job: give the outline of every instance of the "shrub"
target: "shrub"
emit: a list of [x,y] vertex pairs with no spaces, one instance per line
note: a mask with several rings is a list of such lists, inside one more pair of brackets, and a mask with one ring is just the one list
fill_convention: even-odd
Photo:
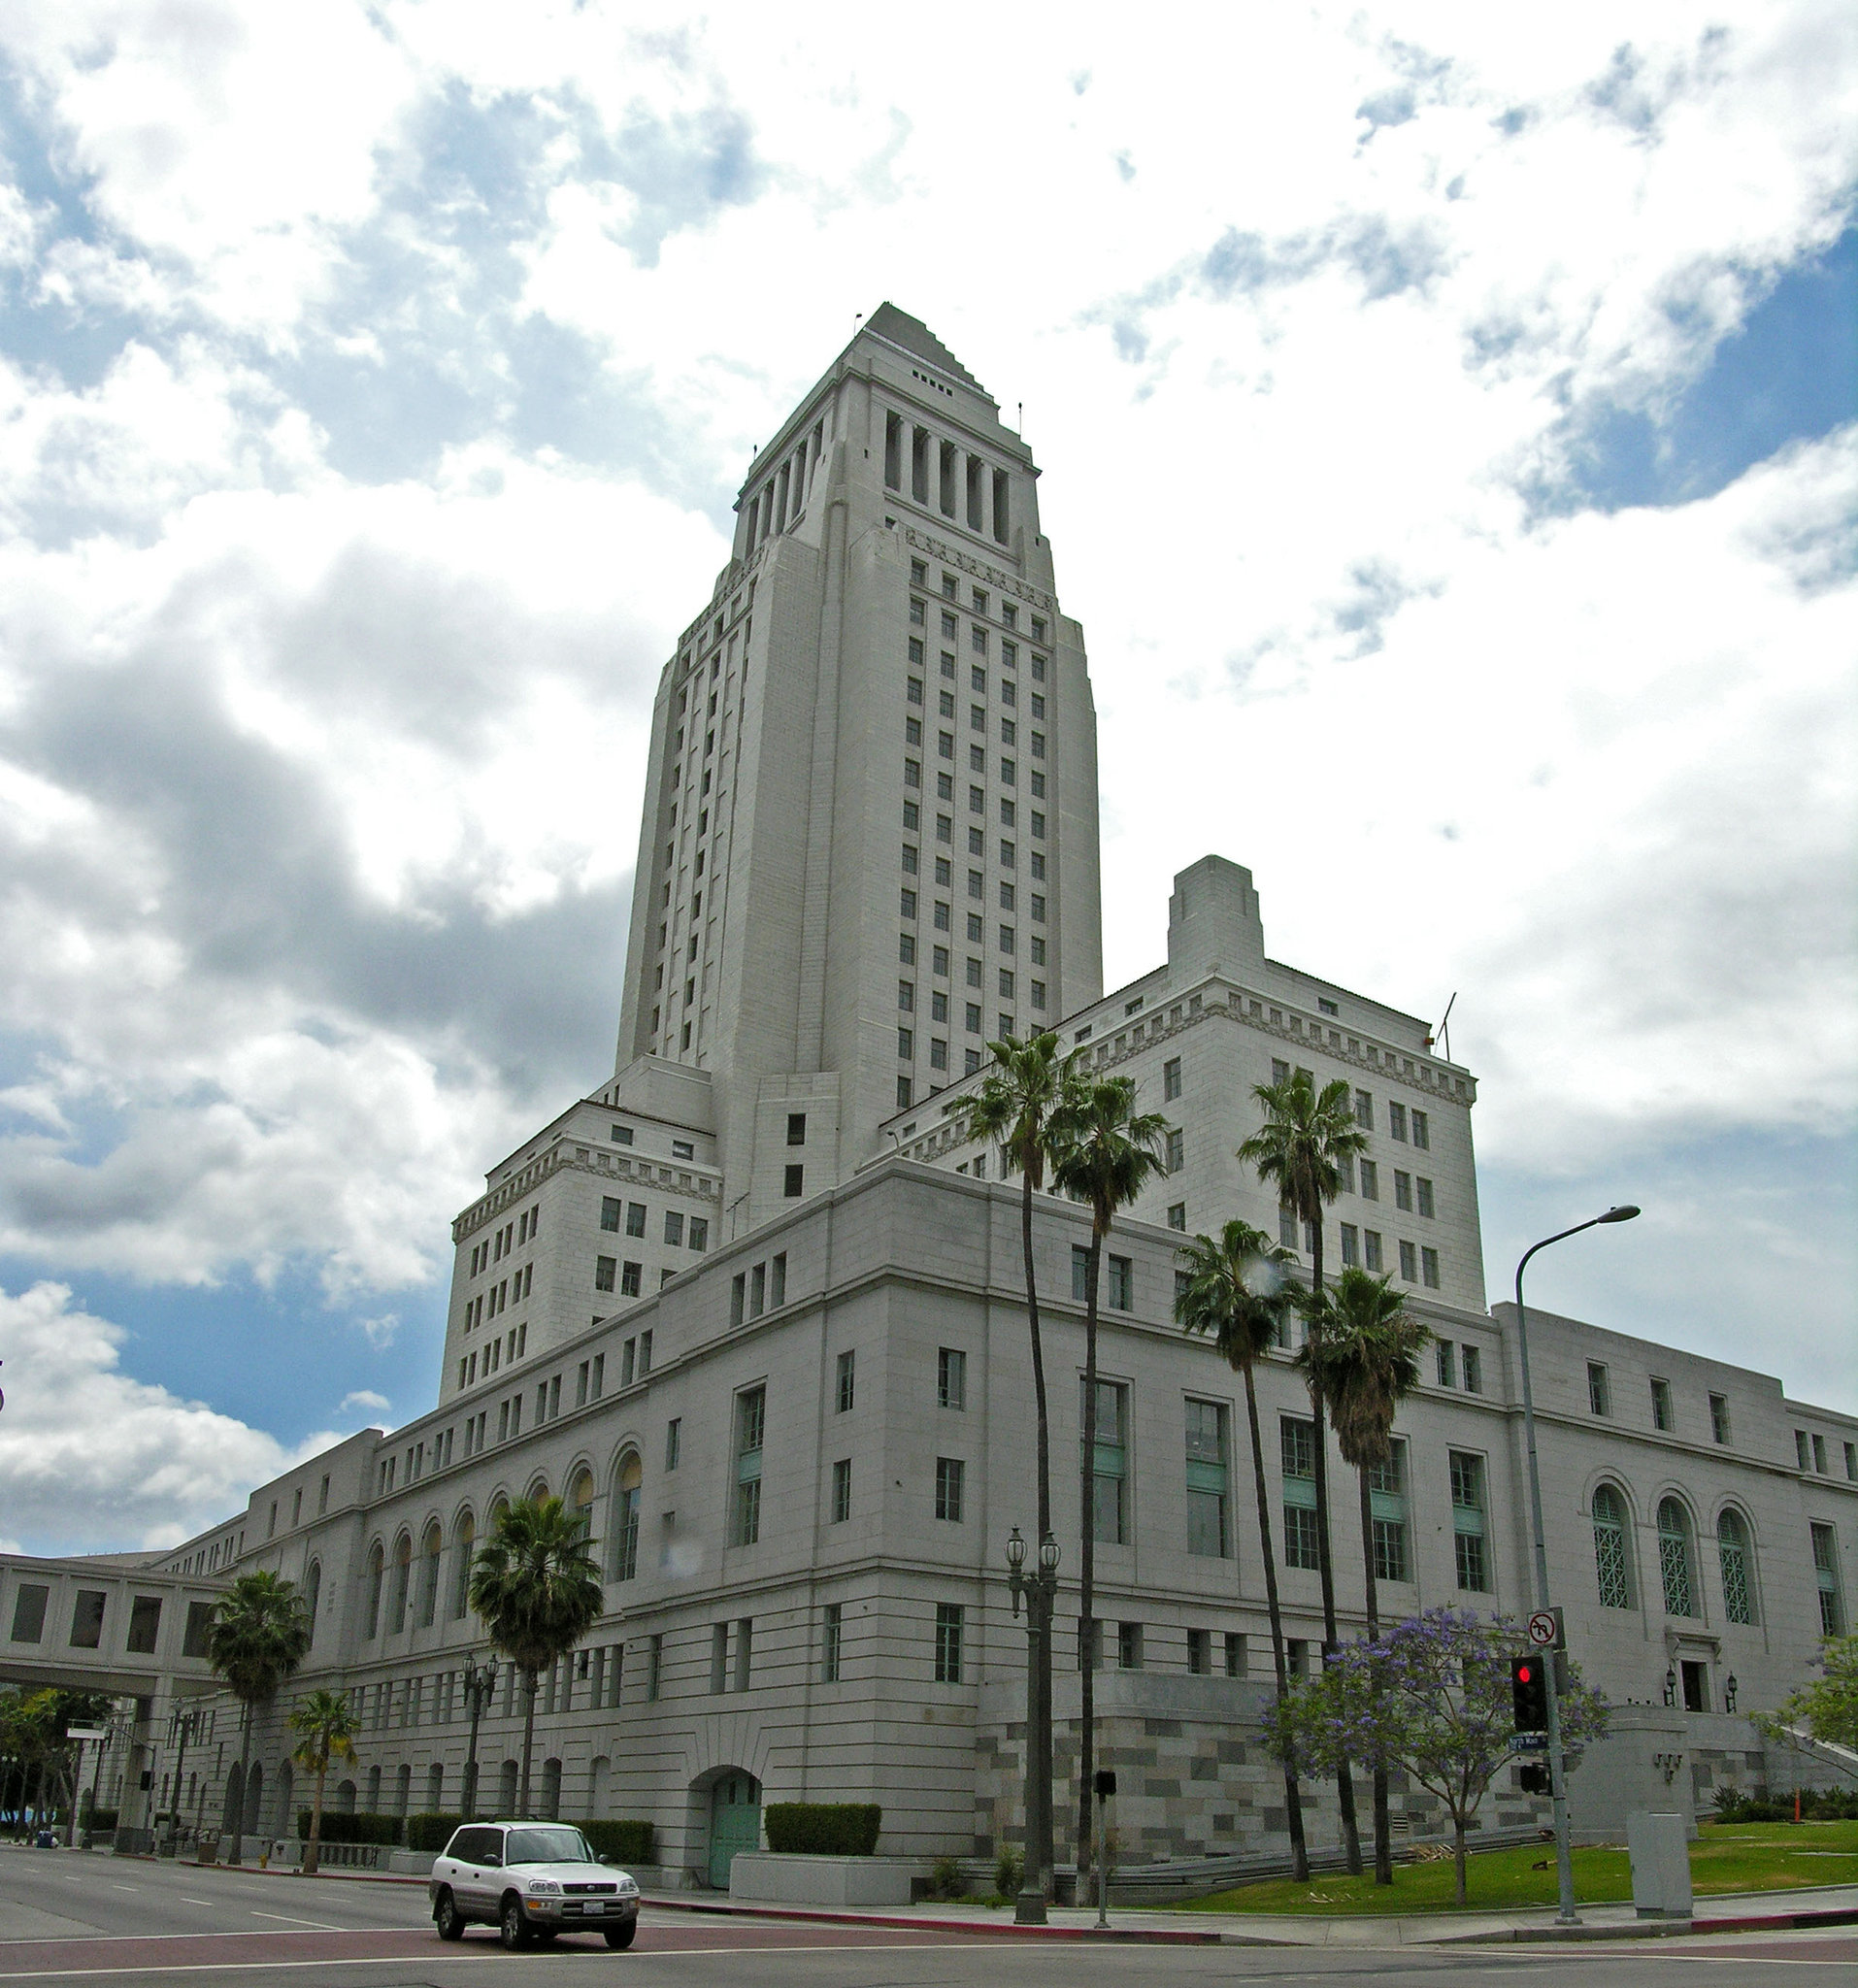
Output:
[[793,1853],[861,1856],[874,1855],[881,1824],[881,1806],[874,1804],[789,1804],[771,1805],[763,1811],[770,1850]]
[[[399,1817],[369,1812],[334,1813],[325,1808],[322,1816],[319,1840],[325,1843],[350,1843],[395,1845],[401,1841],[402,1823]],[[311,1810],[302,1807],[297,1816],[299,1838],[307,1839],[310,1834]]]
[[[1790,1794],[1776,1797],[1763,1792],[1750,1797],[1731,1788],[1718,1791],[1714,1803],[1714,1820],[1721,1823],[1791,1823],[1794,1819],[1794,1797]],[[1858,1820],[1858,1789],[1809,1789],[1800,1792],[1800,1814],[1802,1821]]]
[[97,1833],[111,1833],[117,1827],[119,1809],[100,1806],[90,1808],[87,1798],[82,1815],[82,1825]]
[[1024,1872],[1024,1861],[1020,1852],[1010,1846],[1001,1849],[996,1860],[995,1874],[996,1894],[1002,1898],[1012,1899],[1020,1889]]
[[966,1885],[957,1861],[951,1857],[942,1857],[933,1863],[928,1882],[929,1897],[939,1900],[952,1900],[965,1897]]
[[415,1851],[442,1851],[463,1819],[461,1814],[443,1812],[422,1812],[409,1817],[406,1824],[405,1837],[406,1847]]
[[624,1819],[585,1820],[578,1824],[597,1856],[608,1858],[621,1866],[652,1865],[657,1862],[654,1826],[650,1821]]

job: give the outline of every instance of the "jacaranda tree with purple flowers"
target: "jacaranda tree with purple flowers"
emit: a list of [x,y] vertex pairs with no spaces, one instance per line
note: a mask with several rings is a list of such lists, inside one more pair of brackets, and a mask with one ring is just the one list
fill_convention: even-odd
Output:
[[[1454,1833],[1455,1903],[1466,1905],[1466,1834],[1495,1775],[1516,1756],[1509,1663],[1527,1646],[1513,1618],[1441,1607],[1343,1646],[1320,1675],[1301,1685],[1280,1703],[1268,1733],[1273,1751],[1323,1772],[1350,1760],[1381,1759],[1399,1767],[1444,1803]],[[1562,1738],[1575,1763],[1581,1745],[1604,1735],[1609,1707],[1570,1665],[1569,1684],[1560,1697]]]

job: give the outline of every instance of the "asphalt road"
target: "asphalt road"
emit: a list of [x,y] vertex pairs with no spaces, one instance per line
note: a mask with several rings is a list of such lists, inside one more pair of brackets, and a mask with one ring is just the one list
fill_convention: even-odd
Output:
[[635,1947],[616,1954],[591,1937],[520,1957],[503,1954],[490,1931],[473,1931],[461,1946],[443,1946],[431,1929],[422,1888],[299,1879],[94,1855],[0,1850],[0,1982],[93,1982],[105,1988],[195,1977],[203,1988],[266,1988],[298,1978],[314,1988],[535,1988],[584,1969],[609,1981],[623,1971],[643,1971],[654,1988],[1207,1988],[1244,1978],[1278,1985],[1352,1981],[1478,1988],[1510,1981],[1516,1988],[1676,1988],[1689,1982],[1772,1988],[1858,1977],[1858,1937],[1842,1932],[1555,1948],[1335,1950],[1096,1944],[700,1915],[647,1905]]

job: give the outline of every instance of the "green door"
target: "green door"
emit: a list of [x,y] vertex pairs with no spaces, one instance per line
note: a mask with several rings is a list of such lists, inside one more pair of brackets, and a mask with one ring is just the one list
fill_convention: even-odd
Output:
[[715,1889],[727,1891],[732,1861],[737,1852],[758,1848],[760,1824],[759,1785],[753,1777],[738,1772],[723,1778],[713,1788],[710,1835],[709,1882]]

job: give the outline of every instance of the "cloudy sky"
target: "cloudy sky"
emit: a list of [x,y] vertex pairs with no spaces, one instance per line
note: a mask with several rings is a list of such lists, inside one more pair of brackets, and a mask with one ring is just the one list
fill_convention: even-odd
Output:
[[923,316],[1011,412],[1022,401],[1065,604],[1085,622],[1102,723],[1108,971],[1125,978],[1160,955],[1172,872],[1211,848],[1253,868],[1276,954],[1453,1026],[1452,1050],[1475,1069],[1491,1295],[1529,1240],[1626,1198],[1645,1218],[1568,1244],[1532,1275],[1543,1304],[1761,1366],[1807,1398],[1854,1408],[1853,657],[1858,654],[1858,17],[1843,0],[1482,7],[774,9],[325,0],[13,0],[0,28],[0,1538],[39,1548],[164,1543],[210,1520],[305,1444],[429,1403],[454,1213],[507,1146],[610,1071],[650,692],[672,636],[708,594],[748,455],[881,298]]

